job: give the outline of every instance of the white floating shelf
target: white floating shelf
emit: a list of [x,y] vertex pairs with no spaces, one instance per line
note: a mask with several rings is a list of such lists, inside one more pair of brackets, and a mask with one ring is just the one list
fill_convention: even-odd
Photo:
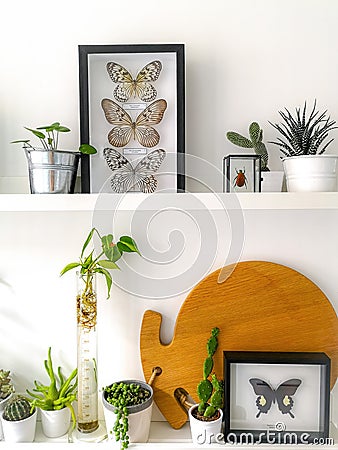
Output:
[[242,193],[238,194],[214,193],[174,193],[144,194],[140,193],[118,194],[73,194],[69,195],[61,194],[0,194],[0,211],[15,211],[19,212],[32,211],[76,211],[111,210],[118,209],[128,211],[134,211],[138,209],[153,210],[166,207],[189,210],[200,209],[218,210],[223,209],[264,210],[301,210],[338,209],[338,192],[320,193]]

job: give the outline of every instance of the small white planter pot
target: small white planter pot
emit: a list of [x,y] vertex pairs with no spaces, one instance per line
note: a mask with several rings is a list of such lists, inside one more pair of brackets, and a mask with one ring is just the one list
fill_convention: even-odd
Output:
[[[3,398],[0,402],[0,416],[2,416],[3,411],[8,401],[9,401],[13,394],[11,393],[9,396],[4,399]],[[4,436],[3,437],[2,423],[0,419],[0,440],[3,440]]]
[[267,171],[265,172],[261,172],[261,192],[281,192],[283,184],[284,175],[284,171]]
[[1,418],[3,430],[4,438],[7,443],[28,442],[33,442],[35,437],[36,423],[37,413],[37,409],[35,409],[34,413],[29,417],[25,419],[17,421],[9,421],[4,419],[1,413]]
[[51,411],[41,410],[41,418],[42,430],[45,436],[52,438],[60,437],[67,433],[70,425],[70,415],[71,417],[70,408],[66,407],[60,410],[53,410]]
[[198,407],[198,405],[194,405],[188,410],[192,439],[194,446],[199,446],[207,444],[218,443],[223,439],[222,431],[222,427],[223,411],[220,409],[219,411],[220,415],[218,419],[209,422],[196,419],[192,414],[193,410]]
[[324,192],[331,192],[337,190],[337,155],[305,155],[303,156],[296,156],[283,159],[283,166],[286,177],[287,189],[290,192],[307,192],[311,191]]
[[[129,425],[128,434],[130,443],[142,443],[148,441],[152,413],[153,397],[153,391],[150,385],[144,382],[136,380],[124,380],[121,382],[129,384],[133,383],[138,384],[143,388],[149,390],[151,394],[149,398],[142,404],[133,406],[127,408],[129,413],[128,418]],[[116,420],[115,407],[106,401],[105,396],[105,392],[102,393],[102,402],[108,438],[115,441],[115,437],[113,429]]]

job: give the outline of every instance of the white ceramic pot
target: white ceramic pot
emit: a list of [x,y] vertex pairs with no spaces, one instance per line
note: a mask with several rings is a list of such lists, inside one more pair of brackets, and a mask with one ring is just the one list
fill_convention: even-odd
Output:
[[337,155],[305,155],[303,156],[296,156],[283,159],[283,166],[286,177],[287,189],[290,192],[307,192],[311,191],[326,192],[337,191]]
[[[138,443],[147,442],[149,435],[152,411],[153,399],[153,391],[150,385],[144,382],[136,380],[124,380],[121,382],[130,384],[133,383],[140,384],[142,388],[149,390],[151,394],[149,398],[142,404],[128,407],[128,419],[129,425],[128,434],[130,443]],[[115,409],[105,398],[105,392],[102,393],[102,401],[105,420],[108,437],[110,439],[115,440],[113,429],[116,419]]]
[[219,418],[213,421],[202,421],[195,418],[192,414],[193,410],[199,406],[194,404],[188,411],[193,444],[198,447],[205,444],[220,443],[220,440],[224,437],[221,434],[222,430],[222,426],[223,412],[220,408],[219,412],[220,414]]
[[[0,402],[0,416],[2,416],[3,411],[8,401],[9,401],[13,394],[11,393],[9,396],[4,399],[3,398]],[[3,435],[2,424],[0,419],[0,440],[3,440],[4,436]]]
[[283,184],[284,175],[284,171],[263,171],[265,172],[261,172],[261,192],[281,192]]
[[37,408],[32,415],[25,419],[17,421],[9,421],[4,419],[1,413],[1,419],[3,430],[4,438],[7,443],[26,442],[33,442],[35,437],[36,424],[37,412]]
[[41,421],[43,433],[48,437],[54,438],[62,436],[67,433],[68,429],[70,425],[70,419],[71,415],[69,407],[66,407],[60,410],[51,410],[53,411],[40,410],[41,414]]

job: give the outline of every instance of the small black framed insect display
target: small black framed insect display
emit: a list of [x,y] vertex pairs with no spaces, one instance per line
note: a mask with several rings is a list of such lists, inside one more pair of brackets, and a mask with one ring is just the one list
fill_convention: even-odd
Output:
[[90,143],[98,149],[97,155],[82,155],[81,166],[81,182],[82,192],[105,192],[110,193],[141,192],[148,193],[185,191],[185,170],[184,163],[185,141],[185,91],[184,44],[129,44],[125,45],[79,45],[80,108],[80,125],[81,143]]
[[223,158],[223,192],[261,192],[261,174],[260,155],[251,155],[229,155]]
[[225,438],[230,442],[231,435],[237,439],[248,439],[250,443],[267,442],[271,444],[300,444],[315,443],[316,439],[327,438],[329,433],[330,368],[330,358],[324,353],[280,352],[224,352],[225,405],[224,409],[225,425]]

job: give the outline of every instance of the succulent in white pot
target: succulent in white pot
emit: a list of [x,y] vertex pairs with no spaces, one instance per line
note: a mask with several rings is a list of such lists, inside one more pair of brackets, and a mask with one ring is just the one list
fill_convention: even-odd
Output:
[[5,441],[10,443],[23,442],[33,442],[35,437],[36,423],[37,411],[36,409],[27,398],[21,395],[14,395],[7,403],[1,416],[1,419]]
[[33,398],[31,406],[40,408],[41,414],[42,429],[45,436],[54,438],[62,436],[68,431],[70,424],[70,419],[72,419],[72,431],[75,427],[76,419],[72,403],[76,400],[77,378],[77,369],[73,370],[67,379],[63,374],[61,367],[58,367],[57,375],[54,370],[51,355],[51,347],[49,347],[47,360],[44,361],[44,365],[49,378],[49,384],[45,385],[38,381],[34,381],[35,387],[32,391],[27,390],[28,394]]
[[[8,370],[0,369],[0,415],[1,415],[7,403],[10,399],[11,398],[14,391],[14,387],[11,381],[10,375],[10,371]],[[3,438],[3,434],[1,422],[0,420],[0,440],[4,439]]]
[[211,330],[211,335],[207,342],[207,355],[203,365],[203,378],[199,383],[197,387],[197,394],[200,400],[199,404],[191,406],[189,410],[189,416],[192,439],[194,445],[211,444],[222,431],[223,415],[222,406],[223,408],[223,382],[217,379],[216,373],[212,373],[214,365],[213,357],[218,347],[218,339],[219,329],[216,327]]
[[288,191],[336,191],[337,187],[337,155],[329,154],[323,154],[334,139],[327,140],[330,132],[337,128],[335,121],[330,119],[326,110],[320,114],[316,107],[316,100],[309,115],[307,115],[307,105],[305,101],[303,110],[296,108],[296,114],[292,115],[286,107],[285,112],[278,111],[284,122],[280,124],[268,122],[283,136],[270,143],[279,146],[280,150],[283,155],[282,157]]

